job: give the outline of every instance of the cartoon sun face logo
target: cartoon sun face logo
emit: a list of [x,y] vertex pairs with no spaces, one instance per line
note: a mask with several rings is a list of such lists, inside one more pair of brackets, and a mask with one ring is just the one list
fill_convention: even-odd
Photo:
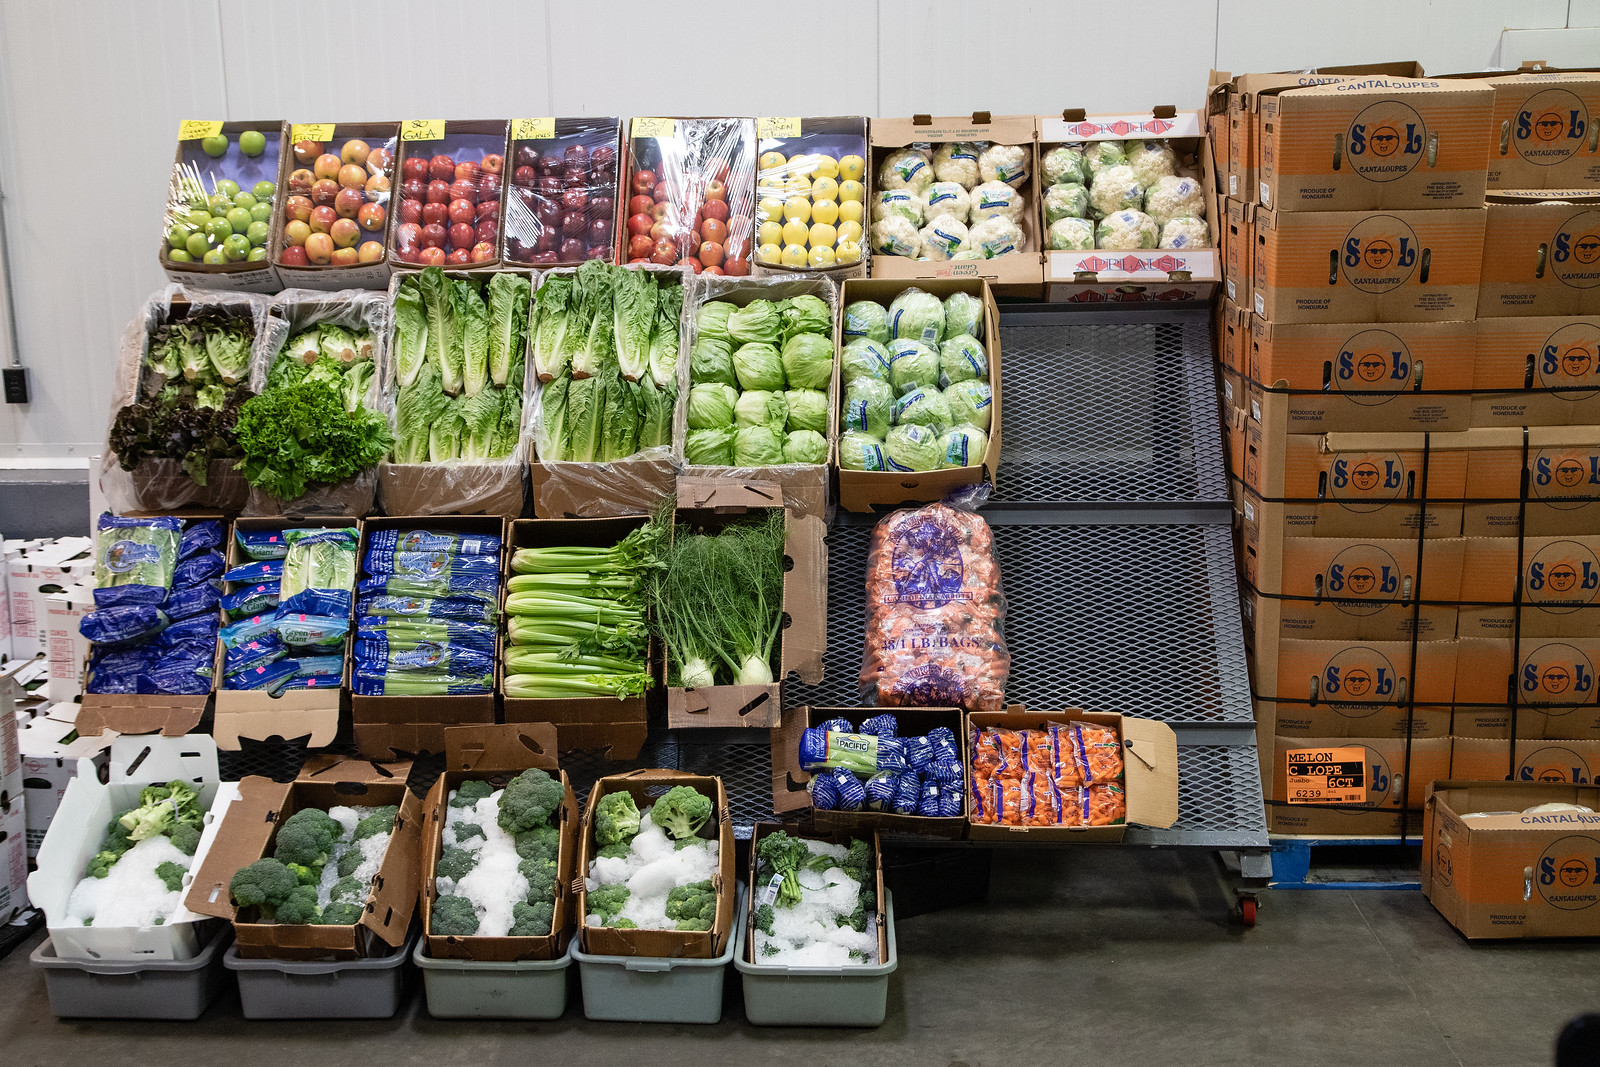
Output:
[[1535,137],[1540,141],[1545,142],[1553,141],[1562,135],[1565,125],[1564,117],[1554,112],[1546,112],[1538,116],[1533,125]]
[[1587,374],[1593,362],[1593,355],[1588,349],[1580,345],[1572,345],[1560,354],[1560,365],[1564,373],[1575,378],[1581,377]]
[[1372,678],[1364,668],[1351,668],[1343,674],[1342,684],[1347,694],[1354,697],[1363,697],[1372,690]]
[[1600,259],[1600,233],[1588,233],[1576,238],[1572,244],[1574,259],[1581,264],[1592,264]]
[[1388,368],[1388,364],[1382,354],[1375,352],[1369,352],[1360,356],[1356,362],[1356,372],[1358,377],[1367,383],[1374,383],[1382,379]]
[[1556,466],[1554,472],[1554,477],[1558,484],[1566,488],[1574,488],[1582,482],[1584,475],[1584,468],[1576,459],[1562,459]]
[[1387,269],[1394,260],[1395,252],[1393,243],[1389,239],[1379,237],[1369,241],[1363,250],[1362,259],[1365,266],[1376,271]]
[[1575,858],[1569,858],[1561,862],[1558,869],[1558,876],[1562,885],[1568,888],[1577,888],[1586,884],[1589,879],[1589,866],[1585,861]]
[[1357,489],[1363,492],[1371,491],[1378,485],[1381,478],[1381,473],[1376,465],[1364,460],[1353,468],[1350,475],[1351,482]]
[[1535,776],[1535,780],[1544,783],[1564,783],[1568,780],[1565,775],[1560,769],[1553,767],[1545,767],[1538,770]]
[[1554,694],[1559,694],[1566,691],[1571,684],[1571,674],[1565,666],[1557,664],[1544,668],[1540,673],[1540,687],[1547,692]]
[[1366,595],[1372,591],[1376,584],[1376,577],[1371,570],[1365,567],[1360,567],[1350,572],[1346,578],[1346,584],[1351,591],[1359,595]]
[[1394,154],[1401,144],[1399,132],[1392,126],[1387,124],[1378,127],[1369,134],[1369,143],[1372,153],[1381,157],[1387,157]]
[[1546,573],[1546,581],[1549,587],[1557,592],[1568,592],[1576,586],[1578,579],[1578,574],[1575,568],[1568,564],[1557,564]]

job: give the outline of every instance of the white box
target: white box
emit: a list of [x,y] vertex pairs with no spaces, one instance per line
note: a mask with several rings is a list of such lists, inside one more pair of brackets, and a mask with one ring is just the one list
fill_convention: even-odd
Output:
[[209,736],[196,734],[173,738],[149,735],[117,737],[112,743],[108,783],[100,783],[91,760],[80,761],[77,776],[71,781],[37,859],[38,868],[28,879],[28,891],[36,906],[44,911],[53,949],[58,957],[101,960],[182,960],[192,958],[201,948],[201,923],[214,921],[181,908],[169,923],[146,928],[67,925],[64,921],[68,899],[101,845],[106,827],[116,812],[138,805],[139,791],[146,785],[182,779],[194,785],[207,812],[204,830],[191,867],[198,870],[221,822],[213,808],[220,795],[216,745]]
[[7,780],[12,784],[0,788],[4,796],[0,801],[0,923],[8,923],[28,906],[27,885],[27,863],[25,802],[20,791],[20,774]]
[[18,718],[15,713],[15,700],[13,694],[5,687],[0,687],[0,780],[6,780],[21,773]]
[[47,657],[49,677],[44,691],[51,702],[71,701],[82,693],[84,664],[91,645],[79,631],[79,623],[85,613],[94,610],[93,584],[80,583],[47,597]]
[[48,678],[48,665],[46,659],[38,658],[15,660],[0,666],[0,694],[5,694],[10,698],[18,710],[33,707],[44,700],[44,688]]
[[56,538],[44,546],[22,552],[16,559],[6,561],[8,596],[10,606],[12,654],[16,658],[25,659],[44,654],[48,637],[45,597],[93,575],[93,540],[85,537]]
[[103,736],[77,737],[76,720],[80,705],[71,701],[50,706],[19,726],[18,741],[27,814],[28,856],[36,857],[68,786],[79,772],[81,759],[93,761],[96,781],[107,762],[109,739]]

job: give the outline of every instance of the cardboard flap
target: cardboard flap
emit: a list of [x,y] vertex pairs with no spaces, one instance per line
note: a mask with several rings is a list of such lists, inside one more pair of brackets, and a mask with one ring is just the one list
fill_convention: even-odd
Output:
[[122,734],[159,734],[170,738],[186,735],[199,723],[210,697],[206,695],[193,696],[85,694],[78,720],[79,732],[87,737],[112,732]]
[[422,829],[425,821],[422,799],[409,789],[404,795],[389,844],[374,882],[369,905],[359,923],[393,948],[405,943],[413,914],[420,898]]
[[182,780],[193,782],[216,782],[220,779],[216,744],[211,737],[201,734],[194,734],[176,738],[139,736],[119,736],[113,740],[110,751],[108,781],[113,784],[129,782],[149,783]]
[[1121,721],[1124,752],[1124,769],[1127,782],[1127,822],[1167,829],[1176,822],[1179,812],[1177,743],[1175,732],[1164,723],[1124,716]]
[[484,773],[515,768],[537,767],[554,773],[558,768],[558,752],[557,729],[553,723],[539,722],[491,726],[464,726],[448,728],[444,731],[447,769],[459,771],[479,771]]
[[826,526],[821,517],[814,515],[790,516],[785,551],[792,565],[784,575],[783,607],[788,619],[782,634],[782,677],[795,673],[809,686],[822,683],[827,639],[826,627],[828,582]]
[[677,484],[678,507],[692,509],[708,509],[716,511],[782,507],[784,502],[782,487],[774,483],[762,481],[709,478],[680,478]]
[[405,783],[408,779],[412,763],[408,760],[386,762],[361,760],[339,755],[324,754],[310,757],[303,766],[296,780],[358,784],[363,785]]
[[775,813],[784,813],[811,807],[811,797],[806,785],[811,776],[799,767],[799,745],[802,734],[809,722],[811,708],[802,706],[789,715],[785,715],[780,725],[769,732],[770,761],[773,779],[773,809]]
[[275,828],[275,816],[289,794],[290,785],[251,775],[238,784],[238,796],[227,809],[213,812],[218,824],[230,819],[227,838],[218,835],[200,867],[194,874],[183,904],[194,913],[232,920],[238,911],[232,904],[228,886],[235,872],[264,855]]

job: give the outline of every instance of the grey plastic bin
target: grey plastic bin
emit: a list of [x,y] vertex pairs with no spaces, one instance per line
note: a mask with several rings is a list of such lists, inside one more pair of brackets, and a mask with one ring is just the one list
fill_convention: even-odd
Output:
[[196,956],[183,960],[119,961],[100,962],[87,959],[63,959],[57,956],[48,938],[30,954],[30,962],[43,971],[52,1013],[61,1018],[133,1018],[163,1020],[193,1020],[199,1018],[227,984],[223,949],[231,947],[232,930],[224,928],[218,930]]
[[831,968],[764,965],[745,962],[747,925],[740,924],[734,964],[741,974],[746,1017],[753,1024],[767,1026],[798,1026],[879,1027],[885,1020],[889,976],[898,966],[892,894],[885,890],[885,916],[887,957],[881,964]]
[[240,958],[236,946],[229,948],[224,961],[226,967],[236,973],[243,1016],[248,1019],[305,1019],[314,1018],[377,1019],[394,1017],[404,1000],[408,961],[416,934],[412,935],[404,946],[382,957],[332,961],[300,961]]
[[412,958],[423,974],[427,1010],[434,1018],[486,1018],[548,1020],[560,1018],[566,1010],[569,972],[577,939],[574,933],[567,952],[553,961],[484,962],[427,957],[425,941],[419,939]]
[[[579,965],[585,1016],[591,1020],[715,1024],[721,1020],[724,982],[727,964],[734,958],[736,933],[729,935],[724,953],[716,959],[686,959],[586,954],[578,949],[575,936],[571,956]],[[739,886],[734,918],[735,932],[743,925],[746,900],[743,885]]]

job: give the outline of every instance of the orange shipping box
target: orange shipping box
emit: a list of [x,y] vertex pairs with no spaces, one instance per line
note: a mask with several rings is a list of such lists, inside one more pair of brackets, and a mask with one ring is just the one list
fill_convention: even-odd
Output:
[[[1562,784],[1451,780],[1438,783],[1427,793],[1421,890],[1447,920],[1470,939],[1600,936],[1600,822],[1600,788]],[[1589,814],[1574,810],[1539,813],[1531,810],[1549,804],[1575,805],[1590,809]]]
[[1262,428],[1252,426],[1245,459],[1245,484],[1265,499],[1304,501],[1334,501],[1355,512],[1376,513],[1397,502],[1462,500],[1466,484],[1467,455],[1462,451],[1441,447],[1420,433],[1388,433],[1267,436]]
[[1600,527],[1600,429],[1586,427],[1485,428],[1433,437],[1436,449],[1465,454],[1470,497],[1464,511],[1462,534],[1469,537],[1523,536],[1586,533]]
[[1229,299],[1222,302],[1218,315],[1217,357],[1224,367],[1240,375],[1249,375],[1249,363],[1250,317],[1244,306]]
[[1594,785],[1596,771],[1600,773],[1600,740],[1518,740],[1513,749],[1507,739],[1456,737],[1453,743],[1451,778],[1482,781],[1506,780],[1522,782],[1565,783],[1577,785]]
[[1412,665],[1413,645],[1410,641],[1351,641],[1280,639],[1258,643],[1254,650],[1256,696],[1284,702],[1349,706],[1337,709],[1348,716],[1412,701],[1421,704],[1449,704],[1455,689],[1458,670],[1458,647],[1454,639],[1415,642],[1415,670]]
[[1373,324],[1316,324],[1280,325],[1252,316],[1248,363],[1250,415],[1269,433],[1361,432],[1463,430],[1469,427],[1474,371],[1474,323],[1468,322]]
[[1231,479],[1242,478],[1250,427],[1247,411],[1244,406],[1246,397],[1243,377],[1229,369],[1223,368],[1220,375],[1221,383],[1220,396],[1227,471]]
[[[1472,538],[1466,540],[1460,599],[1459,635],[1465,637],[1509,638],[1518,633],[1524,637],[1582,637],[1600,634],[1600,533],[1565,536],[1528,537]],[[1520,568],[1521,595],[1520,621],[1516,604]]]
[[1487,211],[1479,208],[1428,211],[1360,212],[1283,212],[1258,209],[1255,218],[1253,306],[1256,313],[1276,323],[1449,321],[1470,318],[1478,304]]
[[1479,319],[1472,327],[1476,335],[1471,423],[1473,427],[1600,425],[1600,314],[1587,317],[1516,317]]
[[1243,536],[1261,540],[1291,536],[1415,538],[1420,527],[1428,539],[1461,536],[1463,506],[1459,504],[1398,500],[1374,509],[1335,500],[1287,502],[1266,500],[1236,479],[1231,484],[1236,490],[1235,510]]
[[1287,738],[1371,738],[1403,738],[1408,731],[1413,738],[1444,738],[1450,735],[1453,711],[1449,705],[1384,706],[1277,701],[1256,698],[1254,703],[1258,734],[1263,737],[1274,735]]
[[1600,148],[1597,143],[1595,122],[1600,121],[1600,73],[1575,71],[1526,72],[1486,75],[1496,94],[1490,130],[1493,139],[1488,164],[1488,188],[1494,190],[1600,188]]
[[1600,739],[1600,708],[1597,704],[1596,665],[1600,660],[1600,637],[1564,638],[1522,637],[1513,656],[1513,642],[1509,639],[1460,638],[1455,691],[1455,731],[1463,736],[1511,737],[1512,711],[1508,701],[1517,700],[1515,734],[1518,739]]
[[1264,771],[1263,782],[1271,782],[1267,809],[1269,830],[1276,833],[1375,835],[1398,835],[1404,822],[1408,836],[1420,831],[1419,816],[1429,783],[1448,777],[1451,748],[1450,738],[1411,738],[1403,738],[1320,738],[1276,737],[1270,776]]
[[1538,200],[1500,195],[1490,197],[1482,254],[1482,276],[1476,314],[1480,318],[1509,316],[1600,315],[1600,198],[1588,191],[1571,198]]
[[1247,308],[1251,306],[1254,238],[1253,225],[1255,206],[1229,197],[1224,201],[1223,208],[1225,219],[1221,235],[1224,263],[1224,286],[1227,299]]

